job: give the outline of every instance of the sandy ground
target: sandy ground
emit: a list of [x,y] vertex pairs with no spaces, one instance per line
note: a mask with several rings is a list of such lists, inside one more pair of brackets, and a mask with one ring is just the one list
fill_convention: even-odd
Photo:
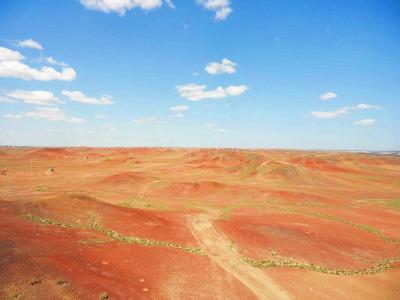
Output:
[[230,248],[230,241],[217,232],[213,226],[213,217],[207,214],[205,215],[198,215],[192,218],[190,222],[193,234],[196,238],[202,248],[204,249],[208,256],[227,272],[232,275],[248,288],[250,289],[252,293],[260,299],[288,299],[292,298],[275,283],[275,282],[259,269],[253,267],[245,263],[235,249]]
[[0,148],[0,168],[7,171],[7,175],[0,175],[0,299],[400,299],[400,162],[399,156],[332,152],[268,150],[127,148]]

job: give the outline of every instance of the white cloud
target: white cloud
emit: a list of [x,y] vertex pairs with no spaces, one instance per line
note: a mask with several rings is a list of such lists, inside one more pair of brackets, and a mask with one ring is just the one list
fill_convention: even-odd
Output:
[[8,48],[0,47],[0,62],[5,61],[20,61],[24,59],[24,57],[20,52],[9,49]]
[[177,113],[181,113],[185,112],[189,110],[189,107],[185,105],[180,105],[176,106],[170,107],[170,111],[172,111]]
[[42,119],[50,121],[64,121],[74,123],[83,123],[86,121],[85,120],[81,118],[71,117],[67,117],[63,111],[56,107],[37,107],[35,111],[24,113],[24,116],[29,118],[38,119]]
[[21,119],[22,117],[22,115],[7,114],[5,114],[4,117],[8,119]]
[[221,128],[220,129],[219,127],[218,132],[223,133],[227,133],[228,131],[228,130]]
[[53,67],[41,67],[40,69],[36,69],[29,67],[29,66],[18,61],[2,61],[0,64],[0,77],[11,77],[26,80],[30,80],[49,81],[54,80],[71,81],[76,78],[76,74],[73,68],[62,68],[61,72],[56,71]]
[[367,104],[362,103],[355,106],[347,107],[343,107],[337,110],[333,111],[317,111],[311,112],[311,115],[315,117],[315,118],[324,119],[330,119],[335,118],[348,113],[352,111],[356,111],[373,109],[377,110],[381,109],[381,106],[377,105]]
[[171,1],[173,0],[165,0],[166,5],[170,8],[173,9],[175,9],[176,8],[173,2]]
[[54,96],[55,95],[51,92],[38,90],[32,91],[19,90],[15,90],[6,94],[6,97],[12,100],[15,100],[22,101],[29,104],[47,105],[51,105],[61,103],[58,98]]
[[335,111],[327,112],[317,111],[311,112],[311,115],[319,119],[330,119],[335,118],[348,113],[349,109],[350,108],[345,107],[343,108],[341,108]]
[[354,109],[359,110],[366,110],[373,109],[377,110],[381,109],[381,107],[377,105],[367,104],[361,103],[363,104],[359,104],[354,107]]
[[218,21],[222,21],[226,19],[233,11],[231,7],[230,8],[231,2],[230,0],[197,0],[198,4],[202,5],[205,9],[210,10],[215,12],[215,20]]
[[323,100],[331,100],[336,98],[339,96],[336,93],[332,92],[327,92],[325,93],[320,95],[320,99]]
[[61,72],[58,71],[51,67],[43,66],[39,69],[33,68],[21,62],[24,58],[19,52],[6,48],[0,47],[0,77],[8,77],[21,79],[26,80],[35,80],[46,81],[57,80],[70,81],[76,79],[76,73],[74,69],[69,67],[63,67]]
[[52,57],[44,57],[43,61],[47,64],[63,66],[63,67],[67,67],[69,66],[65,63],[57,60]]
[[361,120],[354,122],[355,125],[366,126],[374,125],[376,122],[376,120],[374,119],[364,119],[362,120]]
[[61,94],[67,97],[72,101],[74,101],[87,104],[100,105],[109,105],[114,104],[114,103],[111,96],[107,95],[102,96],[100,99],[88,97],[86,95],[79,91],[69,91],[63,90]]
[[223,58],[221,62],[221,63],[216,62],[212,62],[208,64],[205,68],[206,72],[213,75],[223,73],[232,74],[236,72],[235,66],[236,68],[236,63],[233,62],[228,59],[224,58]]
[[72,123],[82,123],[86,122],[86,120],[82,118],[71,117],[71,118],[64,120]]
[[30,38],[30,39],[25,40],[17,42],[19,47],[28,48],[40,50],[43,50],[43,46],[38,42]]
[[206,90],[207,86],[206,85],[190,84],[185,85],[181,85],[176,87],[177,90],[180,96],[187,99],[191,101],[200,101],[204,99],[219,99],[224,98],[230,96],[237,96],[241,95],[247,91],[248,87],[244,85],[236,86],[229,86],[225,88],[219,87],[213,90]]
[[0,96],[0,103],[16,103],[17,101],[13,99],[7,98],[9,97]]
[[112,12],[116,12],[122,16],[128,11],[135,8],[141,9],[146,11],[158,8],[162,6],[164,1],[170,8],[176,8],[171,0],[164,0],[166,1],[160,0],[80,0],[81,4],[88,9],[101,11],[107,13]]
[[133,122],[139,124],[158,124],[159,122],[157,118],[153,117],[141,117],[143,118],[134,119]]

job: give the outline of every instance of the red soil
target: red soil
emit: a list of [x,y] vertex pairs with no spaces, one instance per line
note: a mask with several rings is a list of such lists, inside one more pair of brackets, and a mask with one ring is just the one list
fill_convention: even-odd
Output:
[[[337,270],[367,268],[389,258],[400,258],[400,156],[307,151],[134,148],[83,148],[1,148],[0,153],[0,166],[9,169],[8,175],[0,178],[0,299],[55,299],[97,299],[105,291],[111,299],[255,299],[260,281],[251,282],[253,266],[236,259],[243,256],[254,260],[293,259],[297,262],[322,266]],[[400,263],[393,262],[392,269],[373,275],[329,275],[314,271],[280,267],[263,269],[267,279],[277,286],[276,298],[319,299],[396,299],[400,297]],[[120,237],[134,236],[153,241],[163,241],[189,248],[202,248],[207,255],[200,255],[170,247],[128,243],[95,229],[110,229]],[[208,240],[224,242],[209,250],[199,236],[202,225],[207,229],[200,236],[207,241],[207,232],[214,233]],[[204,214],[204,223],[194,227],[192,221]],[[24,218],[24,212],[39,217],[35,220]],[[225,258],[238,265],[237,269],[226,263]],[[56,170],[50,175],[45,173],[51,166]],[[74,224],[74,228],[66,227],[61,224]],[[45,226],[39,220],[52,223]]]
[[219,193],[224,190],[224,184],[213,182],[201,181],[203,182],[177,182],[173,183],[166,187],[167,188],[162,189],[161,194],[167,196],[182,197],[186,196],[193,197],[197,197],[206,195],[210,196]]
[[99,182],[99,183],[104,184],[113,184],[111,185],[118,184],[143,184],[149,181],[150,180],[151,182],[151,177],[150,179],[145,177],[143,173],[137,172],[123,172],[104,178],[102,178]]
[[385,242],[370,233],[335,222],[311,216],[287,214],[265,214],[257,216],[234,216],[227,221],[221,221],[217,223],[220,229],[225,232],[230,240],[234,240],[239,249],[248,256],[260,259],[265,259],[269,256],[268,251],[273,249],[280,255],[286,257],[294,257],[299,261],[312,263],[332,268],[350,269],[357,268],[364,268],[370,265],[369,261],[376,261],[397,256],[399,249],[398,245]]

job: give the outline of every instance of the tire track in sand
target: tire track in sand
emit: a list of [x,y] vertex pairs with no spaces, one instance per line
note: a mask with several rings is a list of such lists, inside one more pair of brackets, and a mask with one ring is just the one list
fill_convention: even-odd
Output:
[[251,266],[243,262],[241,256],[233,249],[231,249],[229,240],[217,232],[212,223],[214,218],[209,215],[202,214],[193,216],[190,219],[190,226],[193,234],[200,245],[209,257],[227,272],[233,276],[241,282],[248,288],[260,299],[291,299],[291,297],[260,269]]

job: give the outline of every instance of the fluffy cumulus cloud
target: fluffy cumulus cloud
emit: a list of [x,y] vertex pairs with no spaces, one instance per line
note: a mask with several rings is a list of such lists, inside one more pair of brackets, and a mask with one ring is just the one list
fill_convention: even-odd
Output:
[[69,91],[63,90],[61,94],[67,97],[72,101],[74,101],[87,104],[98,105],[110,105],[114,103],[111,96],[107,95],[105,95],[100,98],[99,99],[86,96],[86,95],[79,91]]
[[44,49],[42,45],[38,42],[30,38],[31,39],[23,40],[18,42],[18,46],[24,48],[29,48],[33,49],[42,50]]
[[122,16],[128,11],[135,8],[141,9],[146,11],[158,8],[162,6],[164,1],[170,8],[175,8],[174,4],[173,4],[172,0],[164,0],[166,1],[160,0],[80,0],[81,4],[87,9],[96,10],[108,13],[111,12],[116,12]]
[[25,80],[29,80],[50,81],[55,80],[70,81],[76,79],[76,73],[74,69],[69,67],[63,67],[61,71],[58,71],[51,67],[43,66],[39,69],[33,68],[24,63],[23,62],[24,56],[17,51],[12,50],[7,48],[0,47],[0,77],[12,78],[16,78]]
[[30,118],[37,119],[39,119],[51,121],[62,121],[74,123],[84,123],[85,119],[73,117],[68,117],[63,111],[56,107],[37,107],[35,111],[28,112],[23,114],[23,116]]
[[15,90],[5,94],[7,95],[4,95],[13,102],[18,102],[22,101],[22,102],[30,104],[47,105],[52,105],[60,103],[59,99],[57,97],[56,98],[52,92],[39,90],[31,91],[19,90]]
[[206,72],[213,75],[223,73],[232,74],[236,72],[236,63],[233,62],[228,59],[224,58],[225,59],[222,59],[221,63],[216,62],[212,62],[208,64],[205,68]]
[[205,9],[210,10],[215,12],[215,17],[214,17],[216,21],[222,21],[226,19],[233,11],[231,7],[230,8],[231,2],[230,0],[197,0],[198,4],[199,4],[205,8]]
[[189,107],[185,105],[180,105],[176,106],[170,107],[170,111],[177,113],[181,113],[185,112],[189,110]]
[[9,61],[20,61],[24,59],[24,56],[20,53],[17,51],[12,50],[7,48],[1,47],[0,48],[0,62]]
[[325,93],[320,95],[320,99],[325,101],[328,100],[332,100],[338,97],[338,95],[336,93],[332,92],[327,92]]
[[353,123],[356,125],[363,126],[368,126],[373,125],[377,122],[376,121],[375,119],[362,119],[364,120],[360,120]]
[[248,90],[248,87],[244,85],[223,87],[219,87],[213,90],[207,90],[207,85],[191,84],[181,85],[176,87],[177,91],[181,97],[185,98],[191,101],[200,101],[206,99],[218,99],[225,98],[231,96],[240,96]]

